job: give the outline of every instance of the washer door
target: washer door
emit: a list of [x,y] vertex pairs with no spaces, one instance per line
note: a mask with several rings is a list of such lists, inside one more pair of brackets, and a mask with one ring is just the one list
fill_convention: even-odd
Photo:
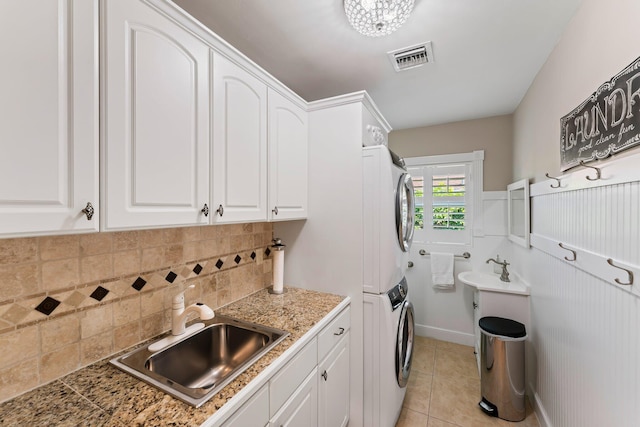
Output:
[[396,344],[396,361],[395,365],[396,369],[397,382],[400,387],[406,387],[409,377],[411,368],[414,337],[414,312],[412,303],[406,300],[402,306],[398,328],[398,332]]
[[415,207],[414,188],[411,177],[407,172],[401,175],[396,193],[396,206],[395,210],[396,222],[396,228],[399,245],[403,252],[408,252],[412,242],[414,229],[415,215]]

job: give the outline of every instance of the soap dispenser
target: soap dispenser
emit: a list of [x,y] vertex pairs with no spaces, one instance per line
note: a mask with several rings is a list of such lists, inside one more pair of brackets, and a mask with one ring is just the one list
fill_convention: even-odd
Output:
[[499,255],[496,255],[496,259],[495,257],[496,263],[493,264],[493,269],[494,273],[499,274],[503,273],[502,272],[502,265],[498,264],[504,262],[500,259]]

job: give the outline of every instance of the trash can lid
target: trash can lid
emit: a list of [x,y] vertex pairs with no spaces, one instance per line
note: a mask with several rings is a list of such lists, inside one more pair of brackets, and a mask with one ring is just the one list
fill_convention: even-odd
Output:
[[526,329],[523,324],[513,320],[499,317],[488,316],[480,319],[479,321],[479,325],[481,329],[493,335],[514,338],[521,338],[526,336]]

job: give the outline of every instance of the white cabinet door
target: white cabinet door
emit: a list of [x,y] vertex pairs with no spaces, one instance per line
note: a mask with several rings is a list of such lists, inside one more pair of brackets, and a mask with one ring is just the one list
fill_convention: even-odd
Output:
[[171,20],[141,1],[121,0],[103,1],[102,17],[103,29],[103,97],[102,102],[104,125],[102,156],[103,163],[104,229],[117,229],[202,224],[210,222],[203,209],[209,200],[209,46]]
[[295,392],[272,419],[270,425],[274,427],[314,427],[318,426],[318,403],[317,368],[313,370]]
[[319,377],[319,404],[318,413],[319,427],[343,427],[347,425],[349,420],[350,397],[349,370],[349,331],[318,367]]
[[267,86],[248,72],[233,63],[215,51],[213,57],[213,158],[212,162],[213,172],[212,221],[216,223],[256,221],[267,221]]
[[81,211],[89,202],[98,211],[98,0],[60,0],[56,1],[20,0],[0,2],[0,164],[0,235],[4,237],[67,232],[98,231],[99,222],[97,211],[90,221]]
[[259,427],[268,425],[269,419],[269,388],[267,384],[258,391],[231,416],[222,425],[222,427]]
[[273,221],[295,219],[302,219],[307,217],[307,158],[308,136],[307,113],[292,102],[270,88],[268,95],[269,115],[269,219]]

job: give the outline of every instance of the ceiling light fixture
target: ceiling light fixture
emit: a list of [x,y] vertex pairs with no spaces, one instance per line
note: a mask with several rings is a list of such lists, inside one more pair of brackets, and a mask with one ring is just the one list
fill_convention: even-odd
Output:
[[409,16],[414,6],[414,0],[344,0],[344,7],[346,15],[350,23],[357,31],[366,36],[377,37],[390,34],[402,26]]

